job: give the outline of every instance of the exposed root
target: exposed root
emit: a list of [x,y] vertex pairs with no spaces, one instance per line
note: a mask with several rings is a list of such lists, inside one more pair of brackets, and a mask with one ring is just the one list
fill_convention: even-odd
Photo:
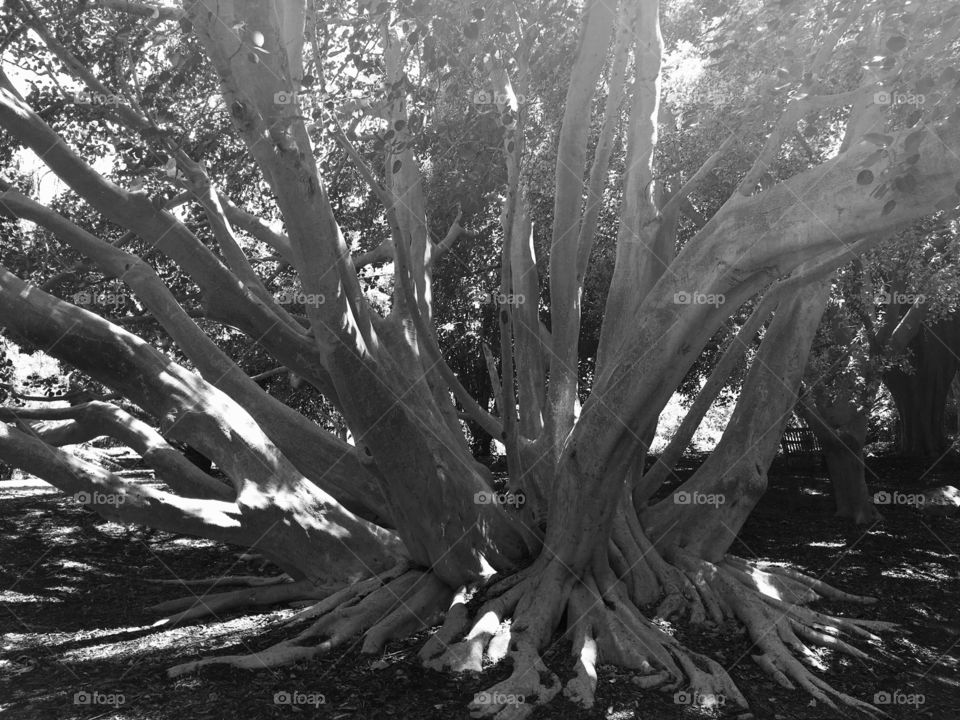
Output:
[[420,659],[426,667],[431,667],[432,658],[440,656],[451,642],[466,631],[470,620],[466,604],[469,600],[471,594],[467,588],[461,588],[454,596],[447,611],[441,628],[431,636],[418,653]]
[[748,561],[728,553],[725,557],[725,562],[736,565],[742,568],[754,568],[761,569],[769,573],[783,576],[799,582],[810,588],[821,596],[840,601],[861,604],[872,604],[877,602],[876,598],[848,593],[838,589],[822,581],[804,574],[794,569],[775,565],[765,565]]
[[[803,607],[800,603],[808,601],[809,594],[797,590],[798,584],[814,594],[814,599],[831,591],[822,583],[813,591],[818,582],[799,573],[791,575],[763,571],[737,558],[716,565],[695,558],[676,549],[673,555],[688,568],[697,567],[701,576],[733,612],[733,616],[744,625],[760,653],[753,656],[754,661],[781,686],[792,689],[799,686],[819,701],[838,712],[841,705],[875,716],[885,714],[874,706],[839,691],[813,673],[805,664],[819,670],[824,669],[818,655],[806,644],[833,649],[861,660],[867,660],[869,656],[840,637],[842,632],[876,642],[880,639],[872,632],[896,627],[891,623],[835,617]],[[775,577],[787,581],[771,580]]]
[[167,613],[183,610],[177,614],[172,615],[158,622],[155,626],[169,626],[204,617],[255,607],[265,607],[289,601],[308,599],[314,601],[328,596],[336,591],[337,586],[318,586],[309,581],[300,581],[275,584],[220,593],[176,599],[151,606],[148,610],[160,613]]
[[[896,626],[892,623],[836,617],[806,606],[821,598],[868,604],[874,599],[847,593],[795,570],[729,556],[714,564],[673,546],[662,554],[651,544],[636,519],[625,513],[613,525],[610,542],[577,578],[557,560],[543,560],[513,576],[492,578],[485,588],[463,587],[454,592],[430,573],[398,566],[379,576],[339,589],[325,588],[326,596],[287,621],[288,625],[310,622],[297,635],[258,653],[201,659],[169,669],[171,677],[214,664],[253,669],[306,660],[363,635],[363,653],[379,653],[389,640],[403,637],[443,619],[443,624],[419,652],[424,665],[435,670],[480,671],[488,664],[508,660],[512,667],[509,677],[475,696],[469,706],[474,719],[521,720],[560,694],[585,709],[594,706],[598,665],[605,662],[636,671],[633,681],[639,688],[673,691],[704,707],[732,704],[747,708],[746,700],[721,664],[686,647],[641,613],[637,598],[661,599],[657,615],[666,618],[686,613],[692,623],[737,621],[744,626],[756,649],[753,661],[783,687],[803,690],[835,712],[848,707],[872,716],[885,715],[878,708],[839,691],[815,674],[825,668],[818,648],[826,648],[868,663],[876,656],[854,645],[852,639],[878,644],[878,633]],[[565,614],[565,635],[572,643],[573,677],[564,684],[541,658]],[[305,582],[286,582],[215,595],[201,601],[210,611],[254,594],[308,592]],[[476,592],[483,601],[472,618],[467,605]],[[654,586],[656,595],[639,586],[641,580]]]
[[[606,553],[599,553],[582,580],[576,580],[558,563],[549,563],[500,596],[485,603],[477,613],[474,625],[467,631],[463,606],[454,606],[455,616],[443,627],[444,640],[428,643],[421,655],[429,668],[480,671],[485,657],[492,662],[503,656],[503,647],[513,668],[510,677],[476,696],[470,706],[473,716],[501,720],[519,720],[558,694],[562,686],[556,675],[545,666],[540,654],[548,644],[564,610],[567,615],[567,634],[573,644],[574,676],[563,688],[564,696],[586,709],[594,705],[598,663],[605,662],[639,671],[637,682],[642,687],[664,686],[677,689],[687,678],[700,698],[722,696],[746,708],[746,702],[720,664],[688,650],[641,614],[630,595],[628,586],[607,563]],[[460,642],[450,643],[458,630],[467,634]],[[694,583],[683,575],[683,585],[695,590]]]
[[215,587],[219,585],[228,586],[235,586],[258,587],[274,585],[293,581],[288,574],[284,573],[279,575],[270,577],[254,576],[229,576],[188,580],[178,579],[159,579],[149,578],[144,581],[151,583],[169,585],[180,585],[188,587],[204,586]]
[[[650,568],[654,582],[652,586],[656,594],[662,589],[664,597],[657,609],[657,617],[668,619],[682,615],[685,610],[689,611],[689,620],[694,625],[704,624],[709,613],[711,619],[717,622],[716,607],[711,608],[710,604],[716,605],[716,598],[703,596],[705,592],[680,569],[665,560],[653,545],[642,528],[631,501],[627,500],[623,505],[624,509],[620,517],[626,526],[628,535],[634,539],[644,564]],[[634,602],[639,605],[646,604],[641,596],[631,593]]]
[[207,658],[175,666],[167,670],[170,677],[192,672],[209,665],[226,665],[239,668],[254,669],[278,666],[308,659],[337,647],[358,634],[365,634],[362,653],[378,653],[389,639],[406,636],[435,621],[449,602],[453,593],[432,574],[419,571],[407,571],[395,578],[396,569],[382,575],[340,590],[306,611],[300,613],[290,622],[298,622],[310,617],[319,618],[292,639],[285,640],[262,651],[246,655],[230,655]]
[[504,618],[513,612],[525,588],[525,583],[520,583],[513,586],[502,594],[484,603],[476,615],[477,619],[473,626],[461,641],[453,643],[448,642],[461,633],[454,630],[465,630],[468,624],[465,609],[463,621],[459,621],[459,615],[454,617],[449,626],[445,623],[441,631],[448,640],[426,645],[420,655],[426,667],[438,670],[448,670],[456,672],[471,671],[479,672],[482,668],[482,662],[484,650],[493,637],[500,631]]

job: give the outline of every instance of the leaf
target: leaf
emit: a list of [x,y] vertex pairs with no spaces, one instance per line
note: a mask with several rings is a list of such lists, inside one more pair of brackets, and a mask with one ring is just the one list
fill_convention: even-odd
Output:
[[863,140],[882,147],[887,147],[893,143],[893,136],[877,133],[868,133],[863,136]]
[[862,170],[857,176],[857,183],[860,185],[867,185],[871,184],[874,180],[874,175],[872,171],[868,170]]
[[881,150],[876,150],[868,156],[861,162],[861,166],[866,168],[870,167],[883,157],[885,151]]
[[392,173],[395,174],[399,172],[402,166],[402,161],[400,160],[395,160],[392,167]]
[[898,53],[904,49],[907,46],[907,42],[906,38],[900,35],[894,35],[887,39],[886,46],[889,51],[894,53]]
[[904,152],[910,155],[916,154],[925,135],[925,130],[921,129],[908,134],[904,144]]
[[898,191],[904,193],[912,193],[916,188],[916,179],[911,175],[903,175],[896,178],[893,182],[894,188]]
[[896,200],[890,200],[882,207],[881,215],[886,215],[893,211],[896,206]]
[[912,165],[916,164],[920,158],[920,154],[913,154],[905,159],[904,162],[905,164]]
[[398,119],[394,124],[394,129],[399,132],[403,130],[406,126],[406,121],[402,119]]
[[918,109],[910,114],[907,119],[906,122],[907,127],[913,127],[922,119],[923,115],[923,111]]

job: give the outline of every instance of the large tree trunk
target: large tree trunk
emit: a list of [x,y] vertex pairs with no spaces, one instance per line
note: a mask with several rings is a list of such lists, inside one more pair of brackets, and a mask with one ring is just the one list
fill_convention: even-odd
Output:
[[828,473],[833,487],[837,517],[849,519],[858,524],[865,524],[881,520],[882,516],[873,504],[866,482],[865,474],[864,447],[867,435],[870,403],[865,403],[851,392],[841,388],[839,397],[829,397],[822,387],[818,386],[810,393],[805,395],[798,405],[798,409],[813,431],[822,448]]
[[899,414],[899,448],[901,453],[907,456],[929,459],[939,458],[949,447],[945,426],[946,404],[950,386],[960,367],[960,314],[956,313],[933,325],[924,326],[910,344],[910,373],[897,367],[886,372],[883,378],[893,397]]
[[718,445],[701,467],[678,490],[644,513],[642,517],[654,543],[659,547],[678,546],[703,559],[718,562],[724,557],[745,521],[766,489],[768,469],[776,454],[781,436],[795,404],[806,359],[830,292],[831,280],[827,279],[812,284],[780,303],[746,379],[734,412]]

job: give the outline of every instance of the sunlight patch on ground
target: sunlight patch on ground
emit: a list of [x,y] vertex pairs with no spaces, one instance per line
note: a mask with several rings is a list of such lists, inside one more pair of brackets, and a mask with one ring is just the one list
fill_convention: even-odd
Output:
[[82,533],[82,529],[75,526],[52,526],[44,529],[43,537],[45,542],[50,542],[65,545],[74,545],[78,542],[77,538],[72,536]]
[[44,481],[29,475],[22,474],[19,470],[15,468],[12,479],[0,481],[0,497],[5,499],[12,498],[20,498],[58,494],[59,490]]
[[217,541],[191,537],[183,537],[163,543],[165,547],[176,547],[196,549],[220,547],[223,545]]
[[[68,663],[82,663],[109,660],[114,662],[135,660],[147,654],[160,653],[174,654],[178,657],[196,654],[215,654],[223,648],[240,644],[239,652],[254,652],[245,646],[246,639],[270,630],[292,616],[292,610],[284,609],[258,615],[246,616],[221,622],[182,626],[167,630],[155,630],[152,625],[102,628],[72,632],[30,633],[6,633],[2,650],[6,652],[41,650],[48,653],[64,645],[73,646],[84,641],[93,641],[97,643],[84,647],[74,648],[57,654],[57,660]],[[137,636],[127,639],[117,639],[132,634]]]
[[103,571],[99,568],[88,564],[67,559],[59,561],[60,566],[65,570],[69,570],[91,572],[95,572],[99,574],[103,574]]
[[926,581],[935,582],[943,581],[949,578],[949,573],[945,572],[938,573],[921,571],[914,567],[904,567],[884,569],[881,573],[883,577],[898,579],[921,579]]
[[65,601],[63,599],[55,596],[45,596],[21,593],[10,590],[0,590],[0,602],[7,603],[43,603],[47,602],[54,603],[60,603]]
[[[205,655],[214,654],[222,648],[241,643],[240,652],[254,652],[245,646],[244,640],[255,634],[262,634],[293,615],[292,610],[279,610],[273,612],[236,618],[224,622],[185,626],[163,631],[154,631],[148,635],[118,642],[108,642],[67,651],[59,657],[64,662],[116,661],[133,659],[149,653],[173,653],[180,657],[196,653]],[[150,630],[152,626],[108,630],[113,633]]]
[[813,542],[807,543],[808,548],[809,547],[838,548],[842,548],[846,546],[846,542],[838,542],[816,541]]

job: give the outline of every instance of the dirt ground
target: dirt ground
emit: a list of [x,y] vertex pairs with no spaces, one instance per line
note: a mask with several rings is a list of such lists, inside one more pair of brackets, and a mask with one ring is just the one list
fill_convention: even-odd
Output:
[[[212,618],[205,622],[169,629],[150,628],[159,617],[145,610],[151,604],[188,595],[186,587],[147,582],[150,578],[187,579],[243,574],[271,575],[271,568],[236,557],[241,549],[106,522],[43,483],[13,480],[0,486],[0,715],[24,720],[84,718],[165,720],[279,717],[456,719],[469,717],[466,707],[472,697],[509,673],[509,667],[495,666],[478,675],[441,674],[420,668],[415,654],[428,634],[389,645],[383,656],[362,656],[358,643],[311,662],[288,668],[253,671],[207,667],[198,675],[171,680],[164,673],[171,664],[208,655],[258,651],[290,634],[278,625],[293,612],[288,609]],[[882,506],[885,522],[859,530],[833,518],[828,485],[818,471],[774,468],[770,489],[742,531],[734,552],[744,557],[789,564],[843,589],[880,598],[872,607],[821,601],[817,606],[833,613],[896,621],[903,627],[886,635],[884,646],[869,649],[876,662],[866,663],[828,651],[817,653],[822,675],[842,691],[868,701],[891,699],[881,707],[894,718],[960,718],[960,518],[930,518],[907,505]],[[751,641],[734,626],[698,632],[679,622],[667,628],[691,647],[722,662],[751,703],[751,716],[730,707],[701,708],[688,704],[684,695],[637,689],[626,672],[605,665],[600,667],[596,707],[585,712],[560,697],[533,718],[606,718],[611,720],[721,717],[817,720],[836,716],[802,692],[783,689],[765,676],[751,659]],[[871,461],[870,490],[908,493],[946,483],[957,485],[957,467],[940,467],[931,472],[908,462],[887,459]],[[570,674],[569,644],[559,638],[547,652],[547,664],[562,675]]]

